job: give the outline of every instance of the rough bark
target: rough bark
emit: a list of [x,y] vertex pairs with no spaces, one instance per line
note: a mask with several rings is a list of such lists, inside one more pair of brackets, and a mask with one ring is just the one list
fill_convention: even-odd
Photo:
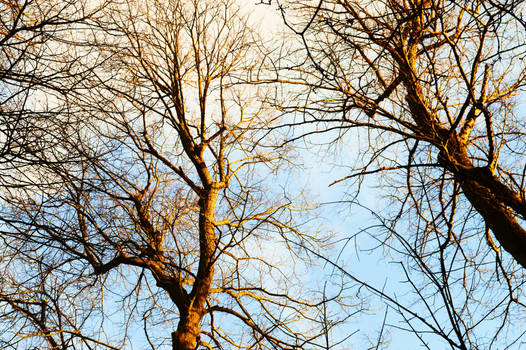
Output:
[[197,348],[199,342],[200,328],[200,322],[203,316],[206,312],[205,307],[213,277],[214,271],[214,267],[213,263],[216,246],[215,230],[213,219],[215,207],[220,186],[213,184],[209,184],[204,190],[199,202],[200,207],[199,226],[200,248],[200,257],[197,275],[191,292],[183,305],[178,305],[180,316],[177,330],[172,333],[172,348],[175,350],[193,350]]
[[498,200],[492,191],[473,179],[465,179],[460,181],[461,186],[466,197],[482,217],[501,245],[520,265],[526,268],[526,231],[521,227],[512,211],[507,208],[505,204]]
[[400,76],[407,92],[406,99],[413,121],[417,125],[421,137],[431,143],[439,149],[439,163],[454,175],[455,180],[459,183],[465,196],[474,208],[478,212],[504,249],[522,266],[526,268],[526,230],[518,223],[516,213],[526,218],[526,203],[518,194],[500,181],[490,168],[491,164],[486,167],[475,167],[467,152],[468,142],[466,135],[473,128],[474,118],[466,120],[466,127],[470,130],[462,130],[459,137],[454,125],[452,129],[447,128],[440,123],[440,119],[428,107],[417,74],[416,59],[418,55],[418,46],[421,41],[422,27],[418,16],[408,23],[412,33],[405,43],[400,44],[400,53],[392,55],[398,65]]
[[[482,217],[504,249],[522,266],[526,268],[526,231],[518,222],[515,213],[525,216],[526,210],[526,204],[515,192],[504,184],[494,175],[489,167],[476,167],[469,157],[466,143],[457,136],[456,132],[447,130],[435,121],[433,117],[417,94],[407,99],[415,121],[422,128],[422,135],[428,139],[440,149],[439,163],[454,175],[455,179],[460,185],[466,198]],[[412,89],[413,95],[418,90]],[[408,84],[413,85],[414,81]]]
[[199,322],[200,324],[201,315],[196,312],[191,312],[185,315],[181,315],[177,330],[172,333],[172,350],[193,350],[197,348],[200,331]]
[[452,173],[460,185],[466,198],[482,217],[501,245],[521,266],[526,267],[526,230],[521,226],[512,210],[523,215],[526,205],[515,193],[504,184],[486,167],[475,167],[468,156],[466,147],[455,134],[449,139],[447,153],[445,149],[440,152],[439,161],[444,167]]

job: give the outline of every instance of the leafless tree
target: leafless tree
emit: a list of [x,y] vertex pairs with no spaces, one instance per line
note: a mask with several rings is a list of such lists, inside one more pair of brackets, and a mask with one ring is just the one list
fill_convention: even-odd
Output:
[[[405,321],[424,322],[425,331],[408,328],[419,336],[428,333],[441,335],[452,348],[485,348],[516,344],[517,338],[505,332],[514,324],[514,317],[524,311],[522,286],[526,264],[526,220],[524,122],[521,109],[526,75],[524,60],[526,53],[523,15],[524,1],[453,1],[443,0],[371,1],[322,0],[316,1],[278,2],[284,19],[301,43],[290,52],[288,61],[281,61],[281,70],[274,80],[290,84],[298,96],[282,108],[286,112],[295,112],[290,124],[298,130],[297,138],[316,134],[335,135],[333,140],[348,140],[350,136],[368,145],[359,155],[355,172],[340,181],[357,180],[358,187],[367,176],[381,175],[384,194],[397,210],[386,210],[379,219],[386,235],[380,235],[378,229],[370,231],[372,237],[403,256],[401,268],[428,318],[421,319],[416,308],[395,307],[406,314]],[[488,339],[479,335],[487,329],[489,319],[494,332]],[[428,302],[430,297],[437,297],[442,301]],[[449,330],[444,332],[443,324],[450,324]]]
[[[1,90],[0,95],[1,141],[0,158],[3,165],[17,159],[29,158],[27,150],[36,147],[34,134],[40,125],[46,125],[45,119],[55,112],[43,103],[37,108],[36,100],[44,98],[37,91],[52,91],[57,94],[68,94],[75,86],[75,82],[81,80],[84,72],[71,70],[75,60],[64,52],[65,46],[58,43],[66,41],[73,45],[75,40],[70,34],[76,28],[89,26],[92,21],[96,19],[101,10],[105,5],[104,1],[88,3],[84,1],[58,0],[47,1],[35,0],[5,0],[0,2],[0,80]],[[37,136],[43,136],[42,132]]]
[[[52,121],[58,111],[45,103],[36,103],[44,100],[44,93],[63,95],[74,89],[75,84],[85,72],[68,70],[75,62],[61,49],[66,39],[71,45],[75,44],[70,35],[72,29],[91,25],[105,5],[103,1],[95,2],[55,0],[50,1],[30,0],[19,1],[5,0],[0,2],[0,185],[7,191],[37,183],[37,179],[24,174],[30,167],[41,160],[39,156],[44,149],[53,148],[53,143],[46,143],[52,130],[57,130]],[[2,334],[0,342],[2,348],[30,348],[40,343],[37,339],[41,339],[46,346],[53,349],[73,348],[75,344],[85,343],[87,348],[104,345],[101,341],[84,333],[88,313],[80,312],[84,307],[83,303],[75,304],[75,295],[69,292],[70,286],[76,284],[79,278],[67,280],[57,265],[51,265],[38,259],[45,249],[30,245],[23,239],[16,241],[7,236],[2,236],[0,260],[3,271],[0,278],[0,301]],[[78,312],[63,314],[67,310],[73,310],[71,306],[78,307]],[[89,300],[89,292],[83,300]],[[91,320],[91,325],[97,324],[95,320]],[[2,200],[2,208],[7,204]]]
[[[277,170],[289,161],[286,148],[271,147],[282,141],[264,133],[277,114],[266,103],[273,91],[249,83],[265,69],[256,34],[229,1],[203,1],[155,0],[143,2],[131,1],[113,2],[92,27],[73,33],[84,40],[85,46],[69,46],[69,57],[79,56],[70,70],[88,72],[75,86],[75,93],[55,95],[50,103],[59,110],[42,142],[50,147],[31,154],[37,160],[24,169],[9,169],[13,186],[2,188],[3,239],[10,242],[15,255],[32,246],[32,257],[45,266],[60,267],[60,280],[70,281],[79,301],[83,291],[99,285],[95,291],[121,293],[128,325],[142,319],[147,343],[154,349],[171,342],[173,349],[220,348],[286,349],[326,347],[328,332],[346,319],[345,313],[330,315],[346,295],[338,284],[325,293],[302,280],[300,270],[314,267],[307,253],[330,244],[329,235],[303,232],[300,218],[307,209],[300,197],[293,199],[270,183],[278,178]],[[40,329],[41,341],[52,345],[56,335],[75,331],[50,325],[39,318],[33,321]],[[37,300],[38,305],[15,304],[31,317],[45,305]],[[100,317],[110,317],[98,303],[91,310]],[[56,318],[75,307],[74,303],[67,309],[54,309]],[[75,343],[79,348],[91,346],[89,338]],[[164,328],[176,327],[169,338]],[[16,186],[18,178],[24,179],[25,186]],[[42,295],[43,286],[32,290]],[[111,345],[110,338],[99,340]]]
[[[2,335],[0,339],[0,345],[5,349],[37,349],[41,348],[56,349],[89,349],[96,348],[119,349],[117,341],[113,340],[114,346],[109,344],[108,331],[104,325],[104,320],[97,316],[98,305],[101,301],[100,286],[92,278],[80,274],[72,279],[73,274],[63,272],[62,267],[72,268],[70,264],[65,264],[54,266],[49,266],[49,260],[45,261],[28,248],[22,256],[20,249],[14,252],[7,248],[3,253],[2,267],[6,269],[1,276],[0,311]],[[12,253],[9,262],[6,262],[8,253]]]

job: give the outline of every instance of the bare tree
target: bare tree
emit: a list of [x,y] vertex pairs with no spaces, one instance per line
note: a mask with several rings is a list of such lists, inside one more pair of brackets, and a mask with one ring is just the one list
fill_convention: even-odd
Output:
[[[86,72],[69,70],[76,61],[64,53],[62,43],[67,40],[72,46],[75,42],[71,35],[73,29],[91,25],[105,5],[103,1],[97,3],[93,2],[62,0],[43,1],[37,0],[6,0],[0,2],[0,184],[5,192],[37,183],[37,178],[25,172],[43,159],[38,155],[55,144],[46,142],[57,127],[53,121],[59,110],[45,103],[44,93],[63,95],[71,91]],[[25,239],[15,240],[8,236],[2,236],[0,260],[3,271],[0,278],[0,301],[2,334],[0,342],[2,348],[32,348],[41,343],[52,349],[74,348],[76,344],[84,343],[87,348],[105,345],[99,340],[88,336],[86,325],[89,314],[70,291],[83,277],[67,280],[60,267],[38,259],[46,249],[30,245]],[[86,292],[84,301],[89,301],[92,294]],[[90,320],[91,325],[97,324],[95,320]],[[2,208],[7,204],[2,200]],[[91,334],[101,333],[97,330]]]
[[[501,330],[512,328],[514,316],[524,311],[522,285],[526,263],[526,234],[524,223],[526,218],[524,124],[521,109],[526,73],[524,62],[526,47],[522,14],[524,1],[458,1],[436,0],[414,1],[368,1],[320,0],[321,1],[277,2],[288,26],[300,40],[301,48],[296,47],[281,64],[283,71],[274,80],[293,84],[297,97],[282,107],[284,112],[295,112],[291,125],[299,130],[298,137],[331,132],[335,140],[349,140],[348,135],[365,142],[369,146],[362,150],[354,172],[342,180],[362,182],[365,176],[382,175],[384,193],[397,208],[379,214],[385,236],[372,229],[370,236],[404,256],[402,268],[407,273],[408,283],[429,317],[421,319],[416,308],[395,306],[405,315],[405,321],[423,321],[425,331],[408,328],[419,336],[429,333],[441,335],[451,347],[460,349],[510,345],[518,339]],[[481,337],[490,319],[499,319],[492,326],[494,339]],[[428,302],[429,297],[441,297],[441,302]],[[446,324],[451,326],[447,332],[441,327]]]
[[[44,261],[29,248],[21,254],[20,248],[10,258],[10,262],[6,262],[9,250],[4,247],[2,267],[6,268],[1,277],[0,308],[2,336],[0,338],[0,345],[5,349],[35,348],[62,349],[106,348],[111,349],[117,349],[121,347],[110,345],[108,335],[104,325],[104,320],[97,316],[98,305],[101,301],[100,286],[93,279],[81,274],[73,279],[71,273],[64,273],[63,267],[71,268],[71,264],[64,264],[56,266],[49,266],[49,260]],[[112,342],[117,345],[116,341]]]
[[[90,71],[75,87],[75,93],[58,96],[52,103],[60,109],[43,143],[54,146],[32,154],[38,161],[22,171],[11,169],[14,186],[2,188],[4,239],[13,243],[15,254],[32,245],[38,260],[45,266],[61,266],[62,279],[77,281],[76,288],[84,290],[104,279],[116,280],[116,285],[103,282],[100,291],[120,289],[130,323],[142,318],[147,342],[153,349],[167,343],[166,333],[160,329],[176,324],[171,339],[172,349],[220,348],[229,347],[263,349],[324,347],[329,341],[323,336],[347,317],[343,314],[332,317],[328,304],[339,303],[345,296],[338,286],[326,294],[304,283],[296,272],[311,265],[306,250],[316,251],[329,243],[328,235],[303,233],[299,218],[305,210],[300,198],[292,199],[269,183],[277,178],[276,171],[288,161],[286,149],[273,147],[278,141],[264,131],[276,117],[266,102],[271,91],[248,83],[264,69],[256,35],[229,1],[160,1],[136,2],[131,0],[113,4],[98,21],[98,28],[78,31],[87,45],[71,49],[70,55],[80,56],[71,70]],[[44,341],[52,342],[47,328],[40,333]],[[24,187],[16,186],[16,178],[27,179]],[[100,304],[93,309],[106,316]]]
[[1,127],[0,132],[2,136],[0,153],[2,165],[16,159],[20,160],[29,157],[27,151],[35,147],[33,133],[38,133],[39,126],[45,124],[45,119],[53,116],[53,111],[43,103],[37,109],[35,100],[43,97],[36,92],[45,90],[60,94],[69,93],[75,87],[75,82],[81,80],[85,72],[70,70],[75,60],[64,52],[65,46],[58,43],[67,41],[71,44],[76,43],[70,32],[77,28],[90,26],[105,5],[104,1],[88,3],[84,1],[56,0],[49,1],[31,0],[17,1],[6,0],[0,2],[0,109]]

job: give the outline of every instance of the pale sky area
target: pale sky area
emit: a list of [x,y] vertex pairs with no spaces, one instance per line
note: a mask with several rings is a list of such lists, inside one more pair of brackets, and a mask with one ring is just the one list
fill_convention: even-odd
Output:
[[243,13],[246,13],[250,14],[250,18],[256,27],[261,29],[260,34],[266,39],[271,39],[274,34],[278,33],[284,29],[284,27],[281,15],[279,11],[274,4],[270,5],[262,4],[256,4],[256,0],[237,0],[237,2],[241,8]]

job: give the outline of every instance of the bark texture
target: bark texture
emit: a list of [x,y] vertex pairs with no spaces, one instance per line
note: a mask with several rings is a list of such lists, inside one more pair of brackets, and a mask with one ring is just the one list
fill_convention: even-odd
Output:
[[[394,57],[397,61],[400,68],[400,75],[407,92],[406,100],[413,120],[421,137],[431,143],[439,149],[439,164],[452,173],[455,179],[460,185],[465,196],[484,220],[504,249],[522,266],[526,268],[526,231],[517,220],[517,214],[526,218],[526,203],[518,194],[503,183],[494,174],[493,163],[489,161],[487,167],[475,167],[467,151],[468,143],[467,137],[473,127],[475,117],[467,118],[460,136],[454,128],[446,128],[440,121],[439,117],[428,107],[419,81],[416,77],[417,68],[416,61],[418,42],[421,38],[415,37],[408,43],[407,50],[402,54]],[[415,33],[421,31],[421,24],[415,23],[412,28]],[[490,154],[489,159],[494,157]]]
[[216,249],[215,227],[213,219],[218,193],[220,186],[214,183],[210,182],[204,188],[199,204],[200,208],[199,223],[200,259],[196,278],[190,294],[185,295],[185,299],[177,303],[180,315],[177,331],[172,333],[172,348],[175,350],[196,350],[199,344],[200,332],[200,322],[206,311],[206,303],[213,277],[214,271],[214,256]]

